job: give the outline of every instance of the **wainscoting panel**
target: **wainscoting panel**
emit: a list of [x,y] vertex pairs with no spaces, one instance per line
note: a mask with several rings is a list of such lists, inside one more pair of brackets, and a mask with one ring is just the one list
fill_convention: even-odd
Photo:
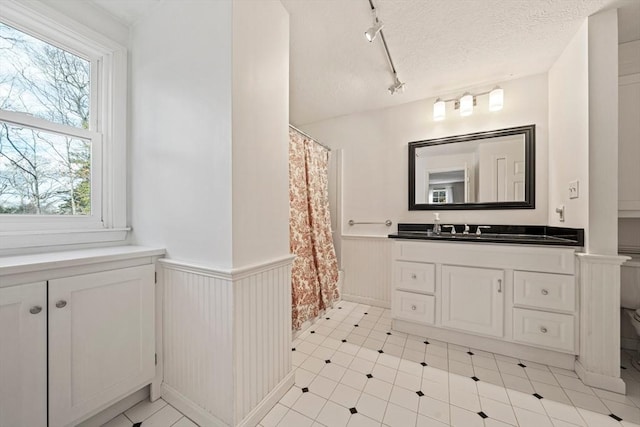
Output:
[[579,270],[580,305],[580,321],[579,356],[576,362],[576,372],[585,384],[619,393],[625,394],[625,384],[620,377],[620,324],[619,320],[620,306],[620,265],[628,258],[619,256],[604,256],[588,254],[577,254]]
[[342,257],[341,262],[344,272],[343,299],[382,307],[390,308],[391,300],[391,240],[383,236],[346,236],[342,235]]
[[267,396],[285,377],[291,370],[291,287],[290,282],[291,270],[290,263],[275,266],[265,271],[252,274],[240,279],[234,283],[235,315],[235,335],[236,407],[236,420],[241,420]]
[[232,360],[233,340],[231,327],[233,319],[233,287],[230,280],[207,275],[200,271],[190,271],[186,268],[163,263],[165,280],[164,327],[164,383],[180,393],[181,395],[228,425],[233,424],[233,414],[230,410],[233,406],[233,379]]
[[291,337],[291,264],[293,256],[279,260],[238,270],[224,271],[189,265],[166,259],[161,261],[165,291],[164,316],[164,369],[163,397],[200,425],[255,426],[292,384]]

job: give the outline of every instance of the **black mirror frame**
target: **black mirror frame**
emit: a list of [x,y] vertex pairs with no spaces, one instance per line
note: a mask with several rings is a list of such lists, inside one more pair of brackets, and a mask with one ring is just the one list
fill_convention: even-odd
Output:
[[[411,142],[408,145],[408,165],[409,211],[430,210],[450,210],[527,209],[535,209],[535,124],[509,128],[434,139]],[[425,203],[416,204],[415,195],[415,157],[416,149],[422,147],[471,141],[475,140],[523,134],[525,138],[525,201],[499,202],[457,203],[429,204]]]

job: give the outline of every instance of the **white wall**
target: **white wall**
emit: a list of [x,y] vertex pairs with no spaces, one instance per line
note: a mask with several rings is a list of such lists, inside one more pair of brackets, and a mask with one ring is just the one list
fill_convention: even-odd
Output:
[[613,9],[590,16],[588,20],[589,32],[589,151],[589,219],[587,252],[614,256],[618,251],[617,233],[618,197],[618,174],[613,172],[618,170],[618,23],[617,10]]
[[232,258],[231,117],[232,87],[231,83],[232,19],[232,5],[231,1],[205,2],[196,0],[164,1],[132,29],[131,46],[131,110],[130,201],[133,238],[136,243],[166,247],[169,257],[221,268],[232,268]]
[[[358,226],[350,227],[346,224],[349,219],[357,221],[383,221],[387,219],[397,222],[432,222],[433,211],[408,211],[408,189],[407,185],[408,163],[408,142],[454,135],[532,124],[536,124],[536,208],[532,210],[511,210],[441,211],[442,223],[531,224],[547,224],[547,177],[548,121],[547,78],[546,73],[499,83],[505,89],[505,105],[502,111],[489,113],[487,97],[481,97],[472,116],[462,118],[448,105],[447,118],[439,123],[432,120],[432,106],[435,99],[431,98],[394,107],[345,116],[300,126],[303,130],[334,149],[343,149],[343,216],[342,220],[343,234],[385,235],[392,231],[384,226]],[[492,87],[472,88],[477,91],[488,90]],[[457,94],[441,94],[445,97]]]
[[[275,259],[289,254],[288,132],[289,110],[288,74],[289,68],[289,16],[280,2],[271,0],[258,2],[240,1],[233,2],[233,170],[233,267],[240,267],[266,261],[265,257]],[[261,31],[258,38],[252,29],[260,28],[268,23],[270,31]]]
[[[589,128],[588,25],[586,20],[549,71],[549,225],[582,228],[588,228],[589,194]],[[568,185],[571,180],[579,180],[580,198],[569,200]],[[560,222],[559,217],[554,210],[561,205],[565,205],[565,222]]]

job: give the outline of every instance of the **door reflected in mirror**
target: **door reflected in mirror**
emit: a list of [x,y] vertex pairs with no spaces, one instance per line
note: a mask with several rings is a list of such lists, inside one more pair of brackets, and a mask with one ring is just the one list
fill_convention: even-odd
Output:
[[479,209],[534,208],[534,125],[409,143],[409,210],[448,209]]

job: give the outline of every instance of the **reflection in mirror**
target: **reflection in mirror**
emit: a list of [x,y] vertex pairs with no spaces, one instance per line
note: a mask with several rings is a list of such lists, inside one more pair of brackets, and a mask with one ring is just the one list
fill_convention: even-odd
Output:
[[446,208],[455,209],[533,208],[533,186],[534,166],[533,161],[534,131],[535,127],[531,125],[522,127],[409,143],[410,156],[409,163],[410,210]]

